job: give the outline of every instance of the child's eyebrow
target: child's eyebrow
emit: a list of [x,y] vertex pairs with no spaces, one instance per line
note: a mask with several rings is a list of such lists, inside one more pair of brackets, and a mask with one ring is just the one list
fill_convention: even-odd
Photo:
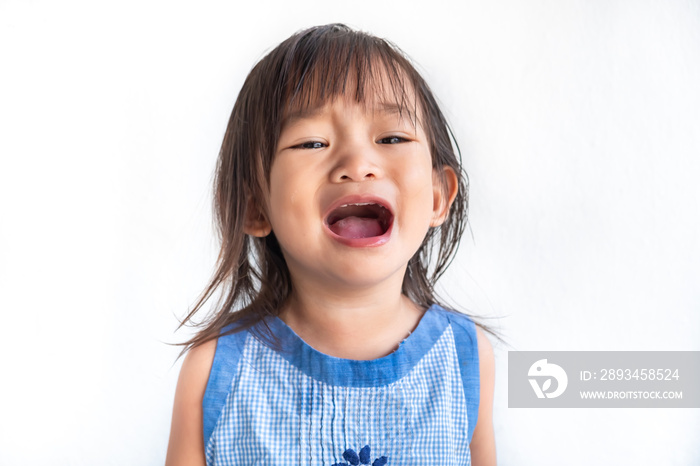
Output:
[[[296,109],[286,114],[282,120],[282,127],[284,127],[292,124],[299,120],[314,118],[323,112],[323,106],[315,106]],[[371,106],[371,111],[376,114],[378,113],[390,116],[395,115],[401,115],[405,113],[411,114],[406,108],[396,103],[384,101],[380,101]]]
[[319,106],[315,107],[309,107],[297,109],[292,111],[288,113],[283,117],[281,126],[284,127],[292,124],[299,120],[311,118],[319,115],[322,111],[322,107]]
[[374,113],[384,113],[388,115],[399,114],[403,113],[404,109],[396,103],[386,102],[379,102],[374,108]]
[[402,120],[406,118],[415,125],[416,109],[411,109],[410,105],[404,105],[394,102],[379,101],[375,106],[373,110],[376,114],[380,114],[392,117],[397,116]]

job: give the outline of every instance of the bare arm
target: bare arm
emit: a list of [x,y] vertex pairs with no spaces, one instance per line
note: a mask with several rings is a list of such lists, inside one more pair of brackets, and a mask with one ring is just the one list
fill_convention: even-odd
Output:
[[482,330],[477,327],[477,339],[479,355],[480,373],[480,399],[477,422],[472,437],[470,447],[473,466],[496,466],[496,459],[495,439],[493,428],[493,406],[495,371],[494,355],[492,346]]
[[180,373],[176,389],[170,436],[166,460],[166,466],[204,466],[206,462],[204,452],[202,403],[208,379],[216,348],[217,340],[212,340],[190,350],[185,357]]

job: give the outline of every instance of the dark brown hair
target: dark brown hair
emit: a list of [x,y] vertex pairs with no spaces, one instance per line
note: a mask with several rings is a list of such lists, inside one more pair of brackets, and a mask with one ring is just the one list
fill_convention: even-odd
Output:
[[[429,230],[419,249],[409,262],[401,291],[418,305],[426,308],[438,301],[433,287],[453,258],[466,225],[468,199],[467,178],[461,167],[461,156],[448,125],[429,87],[404,54],[390,42],[340,24],[329,24],[300,31],[281,43],[254,66],[244,83],[233,109],[218,159],[214,184],[214,214],[221,245],[216,270],[209,284],[182,323],[199,326],[201,330],[184,345],[189,348],[217,337],[226,325],[237,321],[236,329],[248,328],[268,316],[276,315],[292,290],[290,275],[274,233],[262,238],[245,235],[244,226],[250,208],[265,212],[257,200],[264,199],[268,188],[269,176],[284,117],[291,112],[311,108],[340,96],[365,103],[376,95],[391,95],[402,112],[422,127],[427,135],[434,168],[452,167],[458,178],[458,192],[444,224]],[[202,322],[194,322],[194,317],[213,297],[215,301],[214,308]]]

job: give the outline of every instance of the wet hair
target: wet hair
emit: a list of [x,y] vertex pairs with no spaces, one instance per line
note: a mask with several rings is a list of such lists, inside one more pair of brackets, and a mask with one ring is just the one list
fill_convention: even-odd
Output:
[[[403,280],[402,293],[424,309],[439,301],[433,287],[454,257],[467,221],[468,191],[467,177],[462,169],[459,148],[430,88],[401,50],[388,41],[340,24],[330,24],[300,31],[281,43],[256,64],[247,77],[235,103],[225,134],[216,167],[213,206],[217,230],[221,244],[216,270],[209,284],[182,323],[200,326],[200,331],[184,345],[189,348],[217,337],[226,325],[236,322],[237,330],[251,327],[269,316],[277,315],[292,290],[290,274],[274,232],[262,238],[244,234],[245,223],[253,211],[265,216],[263,203],[269,188],[269,175],[285,116],[291,113],[315,108],[341,96],[365,105],[371,104],[377,95],[393,99],[401,114],[422,127],[427,137],[433,166],[442,175],[444,166],[450,167],[457,176],[458,188],[456,197],[443,224],[429,229],[419,249],[410,260]],[[203,321],[195,322],[194,317],[211,299],[216,303]]]

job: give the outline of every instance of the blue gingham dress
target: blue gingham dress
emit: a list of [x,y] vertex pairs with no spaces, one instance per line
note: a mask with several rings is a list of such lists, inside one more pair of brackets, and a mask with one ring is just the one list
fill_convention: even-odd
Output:
[[376,360],[360,361],[330,357],[311,348],[277,317],[266,322],[279,341],[278,350],[256,338],[256,332],[242,331],[220,337],[203,402],[204,422],[204,437],[207,465],[301,465],[446,466],[471,464],[469,444],[477,419],[479,400],[479,362],[474,322],[464,315],[433,305],[425,313],[414,332],[392,353]]

